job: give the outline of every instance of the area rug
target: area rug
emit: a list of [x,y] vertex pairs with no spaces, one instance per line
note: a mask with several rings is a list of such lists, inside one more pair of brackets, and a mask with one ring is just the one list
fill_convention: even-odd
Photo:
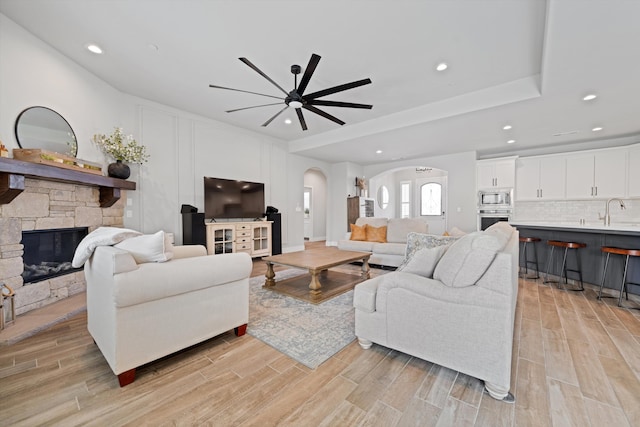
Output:
[[[354,326],[353,289],[321,304],[313,304],[262,288],[265,278],[260,276],[250,279],[250,290],[249,321],[247,333],[269,345],[309,368],[314,369],[343,348],[355,339]],[[291,269],[276,272],[276,279],[283,279],[305,274],[307,270],[297,269]]]

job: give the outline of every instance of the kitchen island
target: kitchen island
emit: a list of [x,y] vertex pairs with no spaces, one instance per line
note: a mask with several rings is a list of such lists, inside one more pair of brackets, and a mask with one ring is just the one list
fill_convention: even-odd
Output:
[[[542,241],[535,244],[536,250],[538,255],[541,278],[546,274],[550,247],[546,244],[547,240],[557,240],[584,243],[588,246],[579,250],[583,278],[584,282],[599,286],[601,281],[606,256],[601,250],[602,245],[623,248],[640,249],[640,223],[624,223],[607,225],[594,223],[581,224],[577,222],[550,222],[519,220],[513,220],[509,223],[518,229],[521,237],[538,237]],[[619,290],[622,278],[624,263],[624,256],[611,255],[604,287]],[[640,284],[640,259],[631,256],[629,263],[628,281]],[[550,274],[559,276],[562,260],[562,251],[555,251]],[[640,285],[628,284],[628,292],[633,294],[640,295]],[[567,262],[569,269],[575,266],[575,254],[569,253]],[[577,274],[568,273],[570,279],[577,279]],[[533,256],[528,245],[529,258],[533,260]]]

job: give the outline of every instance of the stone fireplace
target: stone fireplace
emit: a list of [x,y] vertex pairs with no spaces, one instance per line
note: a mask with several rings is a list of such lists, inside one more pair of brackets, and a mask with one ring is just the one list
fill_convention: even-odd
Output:
[[[124,196],[108,207],[101,207],[101,201],[105,193],[104,188],[93,185],[85,185],[80,182],[63,182],[34,178],[26,175],[23,187],[17,196],[7,203],[0,205],[0,282],[4,282],[15,290],[16,315],[19,315],[84,291],[86,287],[83,270],[74,270],[67,274],[46,278],[26,285],[23,278],[24,266],[23,232],[46,230],[72,230],[80,228],[90,232],[101,226],[123,226]],[[111,178],[99,177],[107,180]]]

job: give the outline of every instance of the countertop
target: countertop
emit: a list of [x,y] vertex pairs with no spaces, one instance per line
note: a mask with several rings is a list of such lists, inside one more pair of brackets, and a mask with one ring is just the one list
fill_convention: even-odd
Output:
[[576,231],[599,233],[624,234],[636,234],[640,236],[640,223],[613,223],[607,227],[601,222],[588,222],[585,224],[580,224],[579,221],[567,222],[540,221],[524,220],[512,220],[509,223],[517,228],[519,226],[524,227],[547,228],[552,228]]

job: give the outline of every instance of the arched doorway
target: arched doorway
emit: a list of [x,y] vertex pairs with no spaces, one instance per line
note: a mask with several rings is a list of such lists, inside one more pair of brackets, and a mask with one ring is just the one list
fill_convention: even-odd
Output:
[[403,167],[383,172],[369,179],[370,194],[376,198],[374,215],[378,217],[398,218],[407,217],[415,218],[419,217],[424,219],[429,226],[429,234],[443,234],[447,229],[448,185],[447,187],[448,172],[440,169],[421,166]]
[[304,178],[303,208],[304,222],[304,239],[311,242],[316,241],[326,240],[326,226],[327,220],[326,216],[327,208],[327,179],[324,173],[320,170],[316,168],[312,168],[305,171]]

